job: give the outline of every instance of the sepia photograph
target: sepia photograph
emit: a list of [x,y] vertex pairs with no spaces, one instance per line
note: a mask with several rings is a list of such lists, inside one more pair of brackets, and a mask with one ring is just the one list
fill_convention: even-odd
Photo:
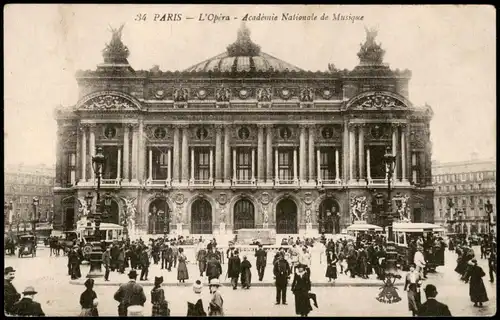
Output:
[[496,13],[494,5],[263,5],[11,4],[4,6],[4,312],[7,317],[112,317],[224,316],[373,317],[494,316],[497,310],[496,119]]

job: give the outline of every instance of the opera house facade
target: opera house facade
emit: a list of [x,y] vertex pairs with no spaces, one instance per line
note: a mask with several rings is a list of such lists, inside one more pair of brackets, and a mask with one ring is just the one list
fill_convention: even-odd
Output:
[[411,72],[390,69],[383,61],[384,51],[375,40],[376,32],[369,29],[358,54],[360,62],[353,70],[339,70],[330,64],[325,72],[306,71],[263,52],[251,39],[249,30],[243,25],[237,34],[237,40],[222,53],[180,72],[161,71],[157,66],[148,71],[134,70],[128,61],[129,50],[121,39],[121,30],[115,32],[103,52],[104,62],[94,71],[79,71],[76,76],[79,87],[79,101],[73,106],[58,107],[55,112],[58,128],[56,176],[54,209],[56,229],[73,229],[80,216],[89,212],[85,197],[96,189],[96,174],[92,167],[92,158],[100,146],[105,157],[105,163],[101,177],[101,198],[107,214],[103,221],[122,224],[126,221],[130,233],[141,234],[181,233],[185,235],[230,234],[241,228],[274,228],[278,234],[301,234],[338,233],[357,220],[379,225],[386,223],[383,204],[387,197],[387,169],[384,160],[387,148],[396,156],[391,195],[392,208],[398,219],[416,222],[433,222],[434,217],[429,123],[432,117],[430,106],[414,106],[409,99],[408,88]]

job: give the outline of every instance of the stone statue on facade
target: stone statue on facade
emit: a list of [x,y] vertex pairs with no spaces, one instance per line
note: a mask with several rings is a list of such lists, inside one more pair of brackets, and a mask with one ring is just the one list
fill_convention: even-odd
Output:
[[375,39],[378,33],[378,31],[374,28],[369,29],[365,27],[366,34],[366,38],[365,43],[361,45],[360,51],[358,52],[358,56],[362,64],[380,64],[382,63],[385,52],[381,47],[381,45],[376,43]]
[[410,214],[410,210],[408,202],[409,200],[409,196],[405,194],[401,199],[400,204],[397,209],[398,215],[399,215],[399,219],[403,222],[411,222]]
[[173,95],[174,101],[179,102],[187,101],[188,97],[188,90],[185,88],[178,88],[174,90],[174,94]]
[[308,224],[312,223],[312,221],[311,210],[309,209],[307,209],[305,213],[306,213],[306,223]]
[[367,208],[366,197],[359,196],[355,196],[351,198],[351,220],[352,222],[359,221],[365,221],[365,217],[367,212]]
[[125,203],[125,215],[124,219],[128,220],[127,221],[127,225],[129,233],[134,234],[135,232],[135,224],[137,212],[135,203],[136,199],[137,198],[121,198]]
[[264,102],[271,101],[272,91],[271,93],[271,88],[259,88],[257,91],[257,100],[260,102]]
[[228,88],[223,87],[216,90],[216,100],[220,102],[226,102],[230,100],[230,92],[229,88]]
[[78,216],[79,220],[85,217],[86,218],[87,218],[90,212],[90,210],[87,205],[86,201],[83,199],[78,198],[79,205],[78,212]]
[[263,220],[265,224],[266,222],[266,225],[269,221],[268,211],[267,207],[264,207],[263,212]]
[[305,102],[310,102],[313,100],[314,96],[314,90],[311,88],[303,88],[300,93],[300,101]]
[[127,59],[129,55],[129,51],[127,47],[123,43],[121,39],[122,35],[122,32],[124,25],[121,25],[118,29],[110,27],[112,33],[112,37],[110,42],[106,46],[103,51],[103,55],[105,63],[124,63],[128,64]]
[[223,205],[220,210],[220,214],[219,217],[220,223],[224,223],[226,222],[225,219],[226,219],[225,208]]

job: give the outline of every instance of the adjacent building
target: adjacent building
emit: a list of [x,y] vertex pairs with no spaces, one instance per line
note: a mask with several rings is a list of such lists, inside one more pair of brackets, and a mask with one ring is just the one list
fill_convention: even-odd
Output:
[[45,165],[31,166],[21,164],[19,165],[6,165],[4,169],[4,218],[5,226],[11,225],[13,229],[19,225],[24,229],[24,223],[29,223],[33,218],[34,213],[33,198],[37,197],[38,203],[36,210],[37,217],[40,221],[49,222],[53,216],[54,204],[53,194],[55,178],[55,166],[50,167]]
[[436,223],[446,226],[450,232],[473,234],[478,233],[489,233],[488,213],[485,206],[488,201],[492,204],[493,211],[490,217],[493,226],[496,225],[496,159],[481,160],[474,159],[470,161],[442,163],[435,163],[433,166],[433,184],[435,187],[435,197],[434,199],[436,211],[435,219]]
[[386,223],[383,204],[387,197],[386,167],[383,160],[387,147],[396,157],[391,203],[398,220],[432,222],[434,218],[431,166],[431,148],[429,124],[433,114],[431,106],[414,106],[409,99],[408,88],[411,72],[390,69],[383,61],[384,51],[375,40],[377,31],[369,30],[358,54],[361,63],[352,70],[338,70],[331,63],[325,72],[306,71],[266,53],[250,39],[250,30],[243,24],[237,34],[237,40],[219,55],[207,59],[181,72],[162,71],[156,66],[148,71],[136,71],[128,62],[129,50],[121,40],[121,29],[113,32],[113,37],[103,52],[104,62],[94,71],[79,71],[76,76],[81,97],[74,106],[56,108],[55,116],[58,126],[55,208],[56,219],[61,228],[72,228],[80,216],[89,212],[85,196],[96,189],[96,176],[91,164],[97,146],[102,147],[106,162],[101,183],[103,204],[107,214],[104,221],[118,223],[127,221],[132,233],[229,234],[241,228],[273,228],[280,234],[339,232],[357,220],[381,225]]

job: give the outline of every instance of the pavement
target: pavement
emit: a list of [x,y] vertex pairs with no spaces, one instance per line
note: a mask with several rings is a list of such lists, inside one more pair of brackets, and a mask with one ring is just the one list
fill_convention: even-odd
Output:
[[[79,298],[84,289],[84,285],[73,285],[69,283],[69,276],[67,276],[67,257],[49,257],[49,250],[45,250],[34,258],[5,257],[5,266],[12,266],[17,270],[16,279],[12,282],[19,292],[27,286],[34,286],[38,293],[35,298],[41,305],[46,314],[52,316],[76,316],[80,313]],[[379,286],[345,286],[341,288],[334,286],[327,287],[313,284],[312,291],[317,294],[319,307],[311,312],[310,316],[368,316],[373,317],[410,316],[407,306],[406,294],[398,286],[398,292],[402,298],[401,302],[393,304],[383,304],[374,299],[379,295],[381,282],[377,280]],[[458,276],[453,270],[456,264],[456,255],[448,251],[446,255],[447,266],[437,268],[437,273],[428,275],[424,285],[431,283],[437,286],[439,293],[437,299],[448,305],[454,316],[493,316],[496,312],[496,283],[490,283],[488,277],[483,278],[490,301],[481,308],[474,308],[469,298],[469,285],[458,280]],[[225,314],[229,316],[295,316],[293,295],[288,287],[288,305],[275,305],[275,289],[269,286],[258,287],[255,279],[251,288],[247,290],[240,289],[234,290],[226,286],[221,287],[220,291],[224,299]],[[191,284],[185,284],[173,286],[166,285],[164,289],[173,316],[185,316],[186,301],[192,293]],[[101,316],[117,316],[117,302],[112,299],[117,289],[117,285],[97,285],[95,289],[99,300],[99,312]],[[313,263],[313,283],[324,276],[325,266],[317,261]],[[145,316],[151,315],[150,293],[151,287],[144,287],[147,299],[145,306]],[[480,266],[487,272],[487,260],[478,258]],[[208,305],[208,288],[204,286],[204,307]],[[163,270],[164,276],[175,279],[176,273],[173,268],[171,274]],[[150,272],[150,280],[159,275],[153,267]],[[189,265],[190,276],[196,272],[196,265]],[[119,282],[117,273],[112,273],[110,278]],[[86,275],[88,266],[82,266],[82,275]],[[270,280],[269,266],[264,280]],[[337,282],[349,276],[340,275]],[[222,269],[227,269],[227,263]],[[424,295],[421,300],[426,301]]]

